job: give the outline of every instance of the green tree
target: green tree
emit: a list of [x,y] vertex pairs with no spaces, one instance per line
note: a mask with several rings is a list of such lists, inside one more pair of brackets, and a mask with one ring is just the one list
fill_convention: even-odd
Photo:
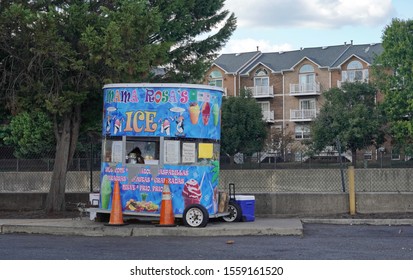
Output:
[[10,131],[9,135],[4,138],[5,144],[15,147],[15,156],[19,158],[26,158],[49,155],[48,154],[53,151],[54,139],[50,134],[53,128],[53,124],[45,113],[41,112],[22,112],[14,117],[11,121],[9,127]]
[[413,20],[406,20],[394,19],[385,29],[382,36],[382,41],[383,51],[376,61],[374,69],[377,76],[377,86],[384,95],[383,107],[388,121],[388,125],[392,139],[396,147],[401,148],[407,153],[413,154],[413,50],[412,46],[413,38]]
[[[177,0],[173,1],[169,0],[148,0],[151,5],[159,10],[162,21],[161,27],[158,33],[151,37],[150,44],[171,43],[173,46],[168,53],[167,61],[168,65],[164,65],[166,71],[163,81],[180,82],[200,82],[211,63],[216,57],[216,51],[220,50],[228,40],[236,28],[236,18],[234,14],[230,14],[228,10],[223,10],[225,0]],[[217,30],[212,35],[210,30]]]
[[[226,11],[222,11],[224,0],[161,0],[157,1],[137,0],[75,0],[11,1],[2,1],[0,8],[0,99],[7,101],[7,109],[14,115],[20,112],[36,109],[43,110],[51,116],[56,144],[55,162],[50,189],[46,203],[46,211],[60,211],[65,209],[64,195],[67,169],[74,154],[80,132],[82,118],[89,116],[92,110],[96,110],[95,119],[100,123],[102,101],[100,97],[102,84],[112,82],[193,81],[201,78],[207,64],[230,37],[235,28],[235,17]],[[165,75],[159,76],[152,74],[157,67],[165,68]],[[221,23],[225,24],[211,35],[211,31]],[[206,39],[195,39],[200,35],[205,35]]]
[[377,91],[371,84],[357,82],[355,83],[344,83],[341,88],[333,88],[323,93],[326,102],[321,109],[319,114],[312,124],[311,132],[312,134],[312,143],[314,151],[318,152],[322,150],[327,146],[336,144],[336,141],[340,141],[342,149],[351,150],[352,154],[352,163],[356,166],[356,154],[357,150],[373,145],[378,145],[383,142],[382,119],[380,111],[376,104],[376,95]]
[[222,110],[222,121],[221,144],[221,151],[231,156],[232,161],[234,155],[237,153],[242,153],[250,156],[252,153],[261,151],[264,146],[267,133],[265,123],[262,118],[262,113],[261,108],[248,91],[242,90],[239,97],[230,97],[223,99]]

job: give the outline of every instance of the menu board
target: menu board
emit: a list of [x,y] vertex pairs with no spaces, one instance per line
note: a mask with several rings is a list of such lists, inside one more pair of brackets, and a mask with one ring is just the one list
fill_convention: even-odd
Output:
[[180,141],[172,140],[165,140],[164,143],[164,162],[167,164],[177,164],[179,163],[180,151]]
[[196,160],[196,147],[195,143],[183,143],[182,148],[182,163],[194,163]]
[[112,162],[122,162],[122,141],[114,141],[112,144]]

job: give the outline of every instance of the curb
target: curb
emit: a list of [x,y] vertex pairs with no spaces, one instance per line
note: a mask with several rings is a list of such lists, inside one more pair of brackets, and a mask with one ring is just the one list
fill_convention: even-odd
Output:
[[412,226],[413,224],[413,219],[321,219],[307,218],[303,218],[305,219],[301,219],[302,223],[321,224],[325,224],[348,225],[382,225],[391,226],[404,225],[408,225]]
[[157,227],[153,225],[143,224],[131,224],[123,226],[113,226],[109,227],[86,220],[58,220],[54,221],[48,220],[43,220],[32,221],[28,220],[22,221],[15,220],[7,221],[4,220],[0,221],[0,234],[10,234],[14,233],[35,234],[65,235],[82,236],[91,236],[95,237],[104,236],[131,237],[166,236],[185,236],[190,237],[225,236],[249,236],[256,235],[303,236],[303,230],[302,222],[298,219],[258,219],[254,222],[226,223],[211,223],[203,228],[192,228],[179,225],[175,227]]
[[114,228],[114,227],[102,230],[103,228],[99,227],[83,228],[77,228],[58,226],[50,226],[28,225],[2,225],[2,234],[22,233],[29,234],[38,234],[61,235],[86,236],[91,236],[95,237],[104,236],[109,236],[126,237],[132,235],[132,229],[118,228]]

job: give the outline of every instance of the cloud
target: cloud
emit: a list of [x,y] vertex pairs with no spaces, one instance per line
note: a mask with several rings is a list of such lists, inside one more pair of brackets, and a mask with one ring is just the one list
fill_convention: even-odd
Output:
[[244,28],[248,27],[267,28],[303,27],[308,28],[339,28],[345,26],[358,26],[356,25],[371,26],[382,25],[395,15],[395,11],[391,0],[288,0],[256,0],[252,1],[248,0],[226,0],[226,7],[229,11],[234,12],[238,19],[238,26]]
[[283,44],[279,45],[273,44],[268,40],[258,40],[250,38],[244,39],[234,39],[229,41],[226,45],[219,53],[232,53],[249,52],[256,51],[258,47],[261,52],[269,52],[288,51],[293,49],[290,44]]

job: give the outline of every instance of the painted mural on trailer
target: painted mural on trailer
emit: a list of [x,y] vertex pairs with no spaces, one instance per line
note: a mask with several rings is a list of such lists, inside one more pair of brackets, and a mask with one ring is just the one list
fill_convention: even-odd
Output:
[[103,134],[113,136],[155,136],[214,139],[216,140],[220,139],[222,91],[205,88],[152,87],[114,87],[104,89],[104,105]]
[[137,173],[130,176],[128,168],[119,163],[115,166],[108,163],[102,164],[102,177],[100,207],[103,209],[111,209],[114,182],[118,181],[120,186],[122,207],[123,211],[130,211],[138,213],[148,213],[159,214],[162,197],[162,192],[166,178],[168,178],[171,194],[174,214],[182,214],[185,208],[192,204],[201,204],[207,209],[208,213],[213,214],[217,213],[218,207],[218,187],[219,161],[213,161],[211,166],[182,166],[166,165],[158,170],[158,175],[154,178],[151,173],[149,166],[141,167]]

